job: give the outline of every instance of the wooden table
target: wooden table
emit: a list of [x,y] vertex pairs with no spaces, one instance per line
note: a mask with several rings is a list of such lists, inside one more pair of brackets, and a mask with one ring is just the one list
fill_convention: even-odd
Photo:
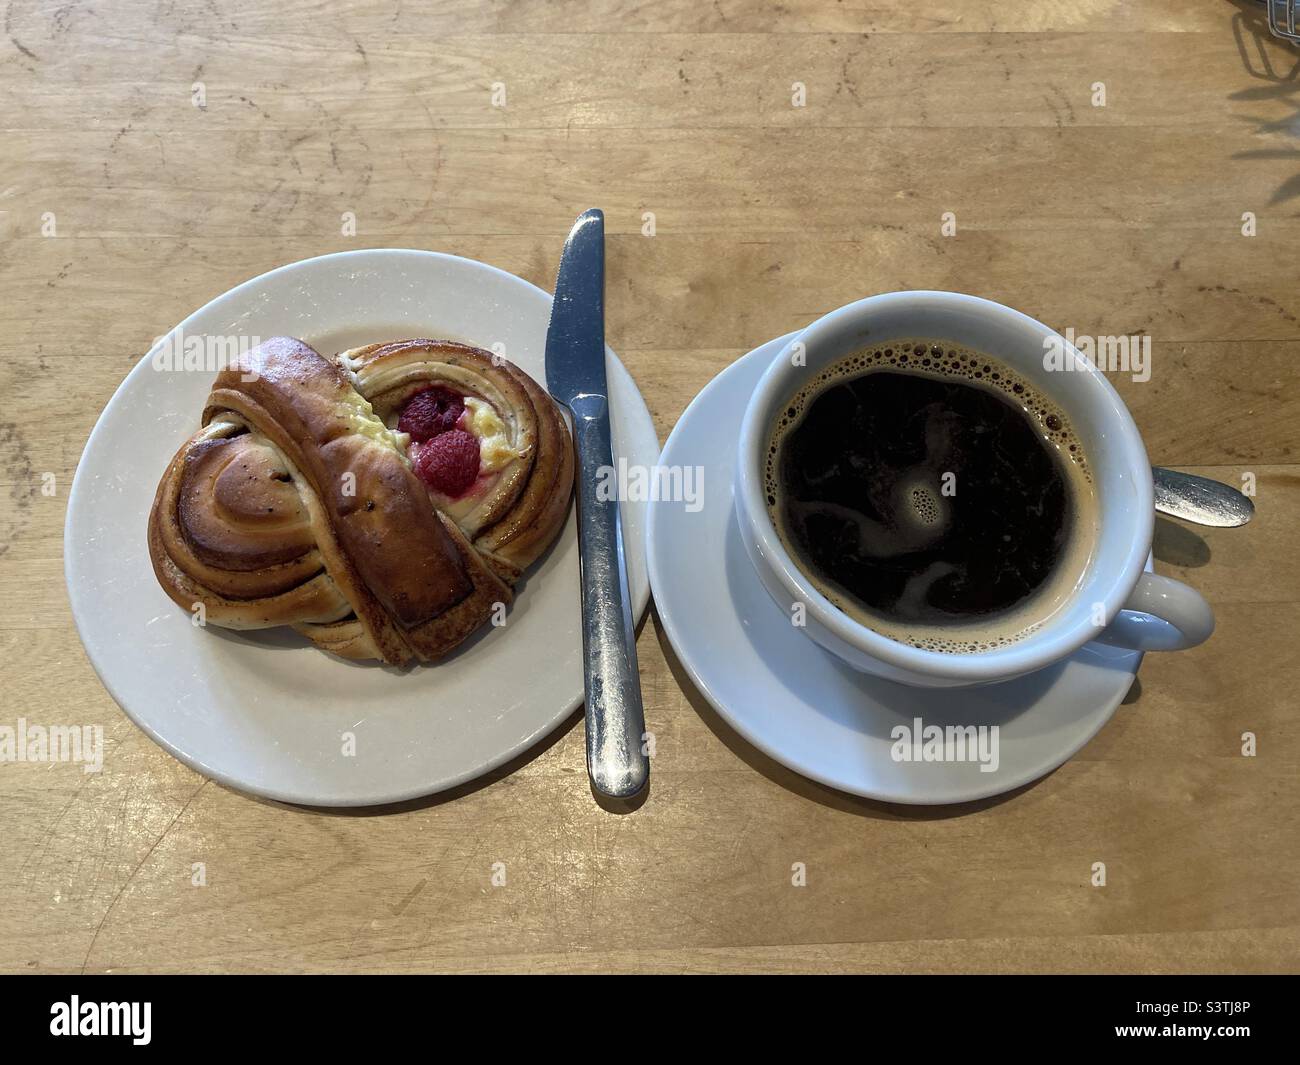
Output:
[[[1300,522],[1297,254],[1300,243],[1300,53],[1268,37],[1255,4],[1207,0],[760,4],[754,0],[441,3],[38,3],[12,0],[0,39],[0,396],[0,631],[4,657],[0,722],[105,723],[106,766],[0,764],[0,968],[19,971],[474,970],[1084,971],[1295,970],[1300,949],[1296,522]],[[1186,577],[1214,602],[1220,630],[1197,651],[1147,658],[1130,699],[1082,753],[1046,779],[1003,798],[954,808],[912,809],[857,800],[803,780],[747,746],[690,687],[651,614],[639,641],[648,723],[658,737],[652,797],[634,813],[611,814],[591,801],[578,715],[537,751],[473,787],[397,809],[347,814],[305,811],[247,798],[194,774],[150,742],[112,703],[85,660],[66,603],[60,550],[68,485],[96,415],[151,339],[236,282],[301,257],[365,246],[428,247],[484,260],[549,288],[572,216],[601,205],[609,232],[609,339],[639,381],[662,438],[698,389],[744,351],[866,293],[925,286],[980,293],[1082,334],[1151,334],[1155,369],[1147,384],[1113,374],[1157,462],[1257,486],[1258,519],[1246,530],[1210,531],[1159,522],[1159,571]],[[495,862],[508,868],[506,888],[489,884]],[[792,886],[793,863],[806,863],[807,886]],[[1106,886],[1091,886],[1093,863],[1106,863]]]

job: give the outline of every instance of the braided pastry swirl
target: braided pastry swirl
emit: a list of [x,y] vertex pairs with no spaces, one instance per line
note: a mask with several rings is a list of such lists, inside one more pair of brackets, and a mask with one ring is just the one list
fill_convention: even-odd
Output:
[[165,592],[187,611],[201,607],[207,622],[238,630],[290,625],[325,650],[351,659],[379,659],[392,664],[436,660],[455,647],[493,615],[494,605],[511,603],[513,584],[558,535],[568,512],[575,463],[567,424],[549,395],[518,368],[480,349],[452,342],[420,339],[362,347],[328,359],[298,339],[272,338],[218,375],[202,415],[202,427],[180,448],[161,479],[149,520],[148,541],[155,574]]

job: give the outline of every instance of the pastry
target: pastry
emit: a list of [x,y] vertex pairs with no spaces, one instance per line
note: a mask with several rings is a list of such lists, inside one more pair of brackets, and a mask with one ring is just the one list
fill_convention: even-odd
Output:
[[512,588],[524,571],[556,538],[568,512],[573,480],[573,448],[567,424],[551,397],[519,368],[488,352],[460,343],[423,339],[371,345],[326,358],[298,339],[272,337],[218,375],[202,415],[202,428],[181,447],[161,479],[149,520],[149,548],[156,576],[170,598],[208,623],[239,630],[289,625],[326,650],[351,659],[379,659],[392,664],[438,660],[512,601]]

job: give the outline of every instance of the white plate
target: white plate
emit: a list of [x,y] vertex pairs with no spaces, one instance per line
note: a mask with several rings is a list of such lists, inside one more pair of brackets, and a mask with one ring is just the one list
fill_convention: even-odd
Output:
[[[249,634],[196,626],[157,586],[146,551],[146,519],[158,481],[174,451],[196,428],[214,372],[160,372],[147,355],[129,374],[101,415],[88,441],[71,490],[65,534],[65,569],[73,613],[91,662],[113,697],[142,729],[193,769],[245,791],[293,803],[347,806],[393,802],[445,790],[499,766],[552,731],[583,701],[577,529],[572,515],[554,548],[529,572],[502,628],[487,627],[443,663],[404,671],[335,659],[285,628]],[[377,249],[323,256],[285,266],[244,283],[203,307],[177,327],[187,336],[296,336],[327,354],[363,343],[420,336],[457,339],[500,351],[544,385],[544,346],[551,296],[517,277],[470,260],[422,251]],[[607,351],[615,455],[649,466],[659,454],[653,423],[634,382],[612,351]],[[645,504],[623,504],[631,592],[638,617],[649,597],[643,549]],[[355,735],[355,755],[344,755],[344,732]]]
[[[750,743],[791,769],[834,788],[875,799],[910,804],[939,804],[975,800],[1008,791],[1042,776],[1070,758],[1102,727],[1128,692],[1142,655],[1090,644],[1063,663],[1008,683],[958,690],[910,688],[853,671],[798,632],[761,585],[738,537],[732,495],[732,474],[741,413],[760,376],[790,337],[782,337],[754,350],[718,375],[694,400],[671,432],[660,460],[666,467],[703,467],[703,507],[692,514],[680,502],[653,503],[648,528],[648,568],[662,627],[691,679],[722,717]],[[893,729],[920,718],[924,726],[997,725],[999,763],[996,771],[984,772],[977,761],[895,761]]]

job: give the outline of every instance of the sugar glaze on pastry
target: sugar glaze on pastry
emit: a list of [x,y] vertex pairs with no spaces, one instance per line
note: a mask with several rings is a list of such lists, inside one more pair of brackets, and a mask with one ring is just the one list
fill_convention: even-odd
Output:
[[399,663],[441,658],[489,619],[496,603],[511,603],[515,581],[557,536],[568,513],[573,477],[573,449],[566,422],[549,395],[520,369],[486,351],[450,341],[419,339],[372,345],[327,358],[299,340],[279,336],[252,350],[243,364],[220,372],[203,411],[202,426],[179,450],[162,477],[149,520],[149,548],[156,576],[169,597],[190,612],[201,606],[206,622],[238,630],[290,625],[322,648],[345,657]]

